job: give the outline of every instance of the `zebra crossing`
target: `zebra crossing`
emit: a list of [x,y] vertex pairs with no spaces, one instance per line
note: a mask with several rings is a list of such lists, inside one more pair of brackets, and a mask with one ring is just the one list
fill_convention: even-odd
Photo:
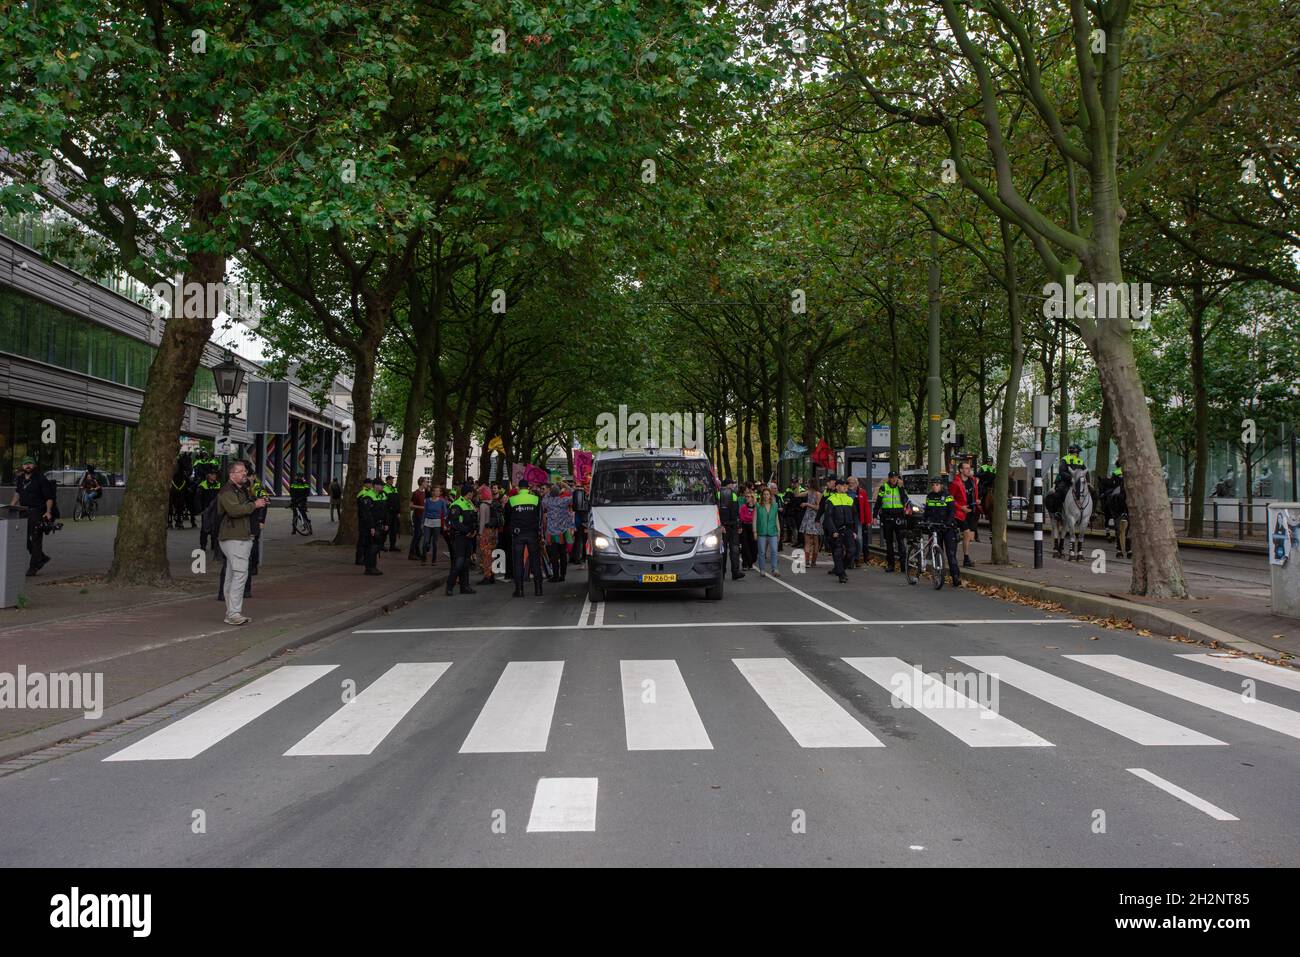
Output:
[[[1225,746],[1229,743],[1071,681],[1086,674],[1080,666],[1106,673],[1127,682],[1293,738],[1300,738],[1300,712],[1121,655],[1060,655],[1060,674],[1001,655],[955,655],[952,659],[976,670],[967,676],[987,676],[1094,726],[1145,747]],[[1055,747],[1053,743],[992,707],[898,657],[846,657],[840,660],[867,679],[863,694],[885,692],[900,714],[911,711],[969,748]],[[272,711],[340,666],[287,664],[105,757],[106,762],[190,760],[265,719]],[[453,662],[397,662],[283,753],[284,758],[372,755],[424,699],[457,674]],[[787,657],[731,658],[743,681],[798,747],[809,749],[907,747],[907,742],[888,745],[832,694]],[[547,752],[564,675],[565,661],[510,661],[504,666],[459,749],[462,755]],[[713,750],[714,745],[692,694],[689,678],[674,659],[620,660],[625,745],[628,752]],[[1294,672],[1247,659],[1181,654],[1178,659],[1299,692]]]

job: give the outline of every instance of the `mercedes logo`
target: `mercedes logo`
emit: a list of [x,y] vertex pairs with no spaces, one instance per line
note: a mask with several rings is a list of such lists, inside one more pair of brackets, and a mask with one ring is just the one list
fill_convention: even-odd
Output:
[[650,549],[653,553],[658,554],[664,552],[666,548],[666,542],[662,539],[654,539],[650,545]]

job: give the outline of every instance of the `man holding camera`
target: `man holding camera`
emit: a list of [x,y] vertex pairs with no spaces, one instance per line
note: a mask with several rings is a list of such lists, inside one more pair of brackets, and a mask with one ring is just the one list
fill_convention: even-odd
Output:
[[47,524],[53,521],[56,513],[56,490],[53,482],[36,469],[35,458],[28,456],[23,459],[21,470],[16,476],[15,483],[16,489],[10,505],[19,505],[28,509],[28,523],[27,546],[31,558],[26,576],[35,576],[51,558],[43,553],[42,544]]

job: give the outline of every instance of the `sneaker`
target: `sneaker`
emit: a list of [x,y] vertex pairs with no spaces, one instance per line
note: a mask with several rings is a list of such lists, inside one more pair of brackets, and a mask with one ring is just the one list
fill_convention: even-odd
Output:
[[739,580],[745,578],[745,574],[746,573],[742,572],[734,576],[733,575],[733,580]]
[[781,575],[779,571],[774,571],[771,573],[773,577],[781,577]]
[[247,624],[251,622],[251,618],[241,615],[237,615],[233,616],[229,616],[224,619],[224,623],[229,625],[240,626]]
[[975,567],[973,562],[968,555],[964,557],[963,567]]
[[377,569],[367,569],[364,573],[365,575],[372,576],[382,575],[384,573],[376,568]]
[[761,570],[758,571],[758,576],[761,577],[767,577],[767,575],[765,571]]

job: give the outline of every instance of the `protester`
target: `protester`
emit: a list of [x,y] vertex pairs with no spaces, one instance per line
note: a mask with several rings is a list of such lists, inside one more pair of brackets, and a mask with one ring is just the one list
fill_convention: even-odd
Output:
[[337,516],[341,516],[342,508],[342,487],[336,478],[331,480],[329,488],[330,508],[330,520],[333,522],[337,520]]
[[575,535],[572,553],[572,563],[580,566],[586,563],[585,549],[589,522],[589,494],[585,482],[580,482],[575,485],[572,497],[572,503],[575,525]]
[[571,497],[564,494],[560,484],[556,481],[541,502],[544,535],[552,570],[548,580],[552,582],[564,582],[567,571],[569,550],[573,544],[575,523],[571,507]]
[[754,529],[754,511],[756,502],[753,487],[747,483],[744,494],[744,499],[739,509],[742,566],[744,570],[752,570],[757,557],[757,541]]
[[446,522],[449,504],[444,495],[444,488],[440,486],[433,486],[426,495],[422,517],[420,563],[425,564],[426,560],[431,564],[437,565],[437,545]]
[[482,578],[475,584],[482,585],[494,585],[496,581],[492,560],[502,519],[501,508],[494,498],[491,488],[485,484],[478,488],[478,512],[479,530],[478,545]]
[[799,531],[802,535],[807,567],[816,567],[816,562],[820,547],[822,528],[818,520],[818,516],[822,498],[818,481],[814,479],[809,479],[807,491],[801,502],[801,516],[799,524]]
[[410,500],[411,542],[408,551],[408,560],[419,560],[423,545],[422,526],[426,493],[426,487],[430,481],[428,477],[421,476],[418,480],[416,489],[411,493]]
[[762,489],[762,496],[753,510],[752,529],[757,542],[758,551],[757,558],[760,578],[769,574],[779,578],[778,559],[778,546],[780,531],[780,510],[771,487]]

